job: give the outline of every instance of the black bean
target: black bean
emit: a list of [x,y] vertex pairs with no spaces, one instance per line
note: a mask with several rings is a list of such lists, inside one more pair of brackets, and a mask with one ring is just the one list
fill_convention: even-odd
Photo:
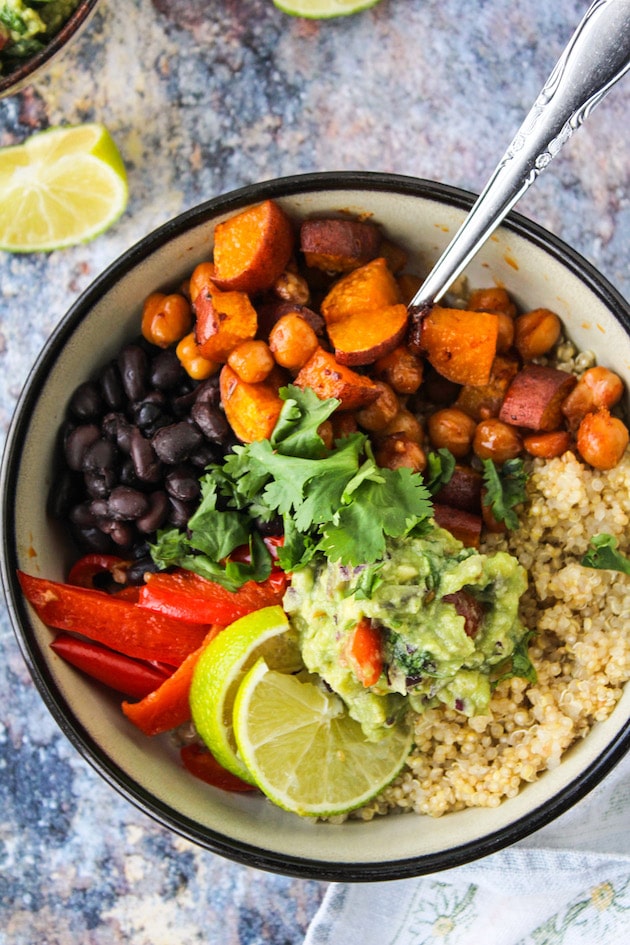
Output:
[[113,470],[115,466],[118,456],[118,452],[115,445],[109,440],[101,437],[89,445],[84,454],[83,459],[82,468],[85,473],[92,472],[97,472],[102,473],[106,470]]
[[103,520],[99,522],[99,527],[104,534],[108,535],[117,546],[126,549],[132,545],[134,537],[134,533],[133,529],[128,523],[111,520]]
[[117,364],[113,361],[108,364],[103,370],[100,377],[100,385],[104,400],[108,407],[112,410],[119,410],[123,408],[125,403],[125,395],[119,370]]
[[117,476],[114,470],[104,470],[101,472],[88,472],[84,474],[84,484],[88,495],[96,499],[102,498],[106,498],[117,483]]
[[109,516],[109,508],[107,498],[96,498],[89,504],[89,511],[93,518],[93,520],[99,524],[103,520],[107,519]]
[[169,496],[169,511],[168,520],[170,524],[178,528],[185,528],[195,509],[194,503],[187,503],[175,498]]
[[77,526],[81,528],[94,527],[97,523],[99,516],[94,514],[92,510],[92,503],[83,502],[74,506],[70,511],[68,515],[70,521]]
[[206,402],[196,402],[191,409],[191,416],[203,433],[205,437],[213,442],[220,443],[228,436],[230,429],[229,425],[225,416],[219,409]]
[[121,465],[119,473],[119,480],[121,485],[129,486],[140,489],[146,488],[146,484],[137,476],[135,465],[132,458],[128,456]]
[[78,471],[82,470],[85,455],[89,447],[101,438],[101,431],[95,424],[79,425],[71,431],[66,438],[64,446],[65,457],[68,467],[72,470]]
[[160,570],[149,556],[143,556],[135,561],[126,571],[126,578],[128,583],[134,585],[140,585],[144,583],[144,577],[147,572],[154,573]]
[[220,404],[219,374],[217,373],[199,384],[194,392],[195,398],[195,402],[211,404],[217,408]]
[[[144,435],[150,438],[161,428],[169,425],[173,422],[173,418],[169,413],[165,411],[163,402],[164,398],[159,392],[154,392],[143,401],[133,405],[131,409],[131,416],[136,425],[140,428]],[[158,396],[162,403],[157,400]]]
[[74,527],[71,529],[73,537],[77,545],[86,552],[95,552],[108,554],[113,552],[115,548],[110,538],[97,527],[87,527]]
[[128,454],[130,450],[130,446],[132,426],[128,421],[123,413],[119,412],[110,412],[103,417],[102,424],[102,429],[105,436],[113,441],[122,452]]
[[113,489],[109,497],[108,506],[108,513],[115,521],[132,521],[146,514],[149,509],[149,501],[146,495],[128,486],[121,485]]
[[69,403],[69,413],[81,421],[87,421],[97,419],[101,416],[104,410],[104,405],[99,386],[94,382],[89,381],[80,385],[74,392]]
[[166,493],[161,490],[157,490],[148,496],[149,507],[147,512],[136,520],[136,526],[141,533],[146,534],[150,534],[158,529],[166,522],[170,509],[168,497]]
[[66,470],[56,479],[49,493],[47,507],[48,514],[54,518],[62,519],[68,517],[77,500],[77,496],[81,494],[82,476]]
[[165,486],[169,496],[184,501],[191,501],[199,498],[200,492],[200,488],[197,470],[191,466],[182,465],[176,467],[166,475],[165,482]]
[[283,520],[281,516],[277,515],[268,521],[264,521],[261,519],[256,519],[255,523],[257,531],[264,536],[275,536],[282,535],[284,530]]
[[130,401],[141,401],[147,393],[148,385],[148,359],[144,350],[138,345],[130,344],[123,348],[119,355],[118,362],[123,388]]
[[195,451],[202,441],[202,435],[199,429],[186,421],[182,421],[162,428],[154,436],[151,441],[153,447],[159,458],[169,465],[173,465],[183,462]]
[[204,469],[208,466],[214,464],[220,464],[223,453],[218,447],[213,447],[207,443],[202,443],[189,457],[189,462],[198,469]]
[[181,381],[184,375],[184,371],[174,349],[172,348],[159,352],[152,360],[150,366],[150,381],[153,387],[161,391],[169,391],[174,389]]
[[133,462],[136,474],[141,481],[148,482],[158,482],[161,477],[161,464],[149,440],[145,439],[140,431],[135,427],[132,428],[131,439],[130,454]]

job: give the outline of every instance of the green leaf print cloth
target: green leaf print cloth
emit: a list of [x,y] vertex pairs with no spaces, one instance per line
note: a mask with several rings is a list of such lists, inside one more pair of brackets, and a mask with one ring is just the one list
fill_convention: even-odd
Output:
[[422,877],[392,882],[330,885],[303,945],[499,945],[614,945],[630,941],[630,757],[625,758],[594,791],[557,820],[516,845],[471,864]]

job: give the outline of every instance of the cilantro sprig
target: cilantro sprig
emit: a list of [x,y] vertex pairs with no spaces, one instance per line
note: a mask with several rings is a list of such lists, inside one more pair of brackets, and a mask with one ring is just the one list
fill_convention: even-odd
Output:
[[484,485],[487,491],[484,501],[491,510],[497,520],[504,523],[508,529],[517,529],[519,525],[519,520],[514,508],[526,500],[526,489],[527,475],[523,467],[523,460],[518,458],[505,461],[499,468],[491,459],[482,460]]
[[[278,550],[279,565],[289,572],[304,567],[318,553],[347,566],[372,565],[384,558],[387,538],[401,538],[424,525],[433,513],[430,495],[420,475],[405,468],[393,470],[377,466],[367,434],[354,433],[340,440],[329,450],[316,430],[340,404],[336,399],[320,400],[313,391],[290,386],[279,391],[285,403],[271,437],[235,447],[222,466],[211,466],[201,481],[202,497],[199,508],[189,521],[186,533],[173,529],[160,533],[151,551],[158,566],[180,565],[233,588],[248,579],[262,580],[269,572],[272,561],[256,526],[281,516],[284,528],[284,544]],[[226,561],[232,551],[249,542],[252,562],[245,564]]]
[[605,533],[601,533],[592,537],[586,552],[580,561],[583,566],[603,570],[613,570],[630,575],[630,560],[618,550],[618,540],[612,535]]

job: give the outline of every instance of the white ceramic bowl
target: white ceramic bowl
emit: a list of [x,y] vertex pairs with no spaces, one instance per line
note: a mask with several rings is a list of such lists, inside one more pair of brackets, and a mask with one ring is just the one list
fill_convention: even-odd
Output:
[[[3,528],[2,570],[8,604],[19,643],[40,693],[67,737],[106,780],[134,804],[172,830],[224,856],[264,869],[324,880],[366,881],[400,878],[452,867],[491,853],[537,830],[574,804],[604,777],[630,746],[630,685],[608,721],[596,725],[588,736],[569,751],[560,765],[496,809],[472,809],[435,819],[411,815],[335,825],[320,824],[285,813],[258,796],[225,794],[196,780],[181,768],[168,738],[148,739],[124,719],[116,699],[55,658],[48,646],[51,636],[24,601],[15,577],[16,566],[61,581],[74,555],[61,530],[46,514],[56,434],[72,390],[137,332],[143,297],[165,284],[176,284],[210,253],[214,224],[246,206],[273,197],[296,217],[338,210],[372,214],[393,239],[417,250],[416,271],[427,271],[461,223],[474,198],[470,195],[436,183],[381,174],[332,173],[300,176],[258,184],[207,202],[166,224],[134,246],[96,280],[65,316],[40,355],[21,397],[9,435],[2,472]],[[558,312],[580,349],[594,349],[600,360],[630,382],[630,307],[594,268],[556,238],[517,215],[512,215],[468,267],[470,285],[505,284],[523,307],[550,307]]]

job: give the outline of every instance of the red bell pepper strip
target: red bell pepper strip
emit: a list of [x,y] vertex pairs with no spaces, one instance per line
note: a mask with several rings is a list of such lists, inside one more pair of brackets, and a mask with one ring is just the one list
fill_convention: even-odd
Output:
[[353,631],[349,641],[348,654],[353,671],[361,683],[366,687],[375,685],[383,671],[382,637],[380,629],[372,625],[369,619],[362,618]]
[[200,647],[189,655],[176,671],[157,688],[137,703],[123,702],[122,709],[127,718],[137,726],[145,735],[152,736],[168,731],[190,720],[191,716],[189,701],[189,693],[195,666],[202,652],[208,644],[220,631],[220,627],[212,627]]
[[123,586],[126,584],[126,574],[131,562],[116,556],[97,553],[92,553],[84,556],[74,563],[68,575],[67,583],[88,588],[104,590],[104,585],[96,583],[95,578],[99,577],[108,577],[111,584]]
[[50,645],[57,655],[86,674],[127,697],[141,699],[160,686],[173,672],[173,668],[158,663],[136,660],[96,643],[63,633],[59,633]]
[[40,619],[50,627],[80,634],[128,656],[151,661],[156,660],[176,666],[182,663],[188,655],[201,645],[208,631],[208,623],[184,621],[147,610],[137,604],[100,591],[77,587],[31,576],[18,570],[18,578],[25,596],[35,609]]
[[244,792],[258,790],[255,786],[244,781],[222,767],[208,750],[197,744],[192,744],[180,748],[180,754],[183,765],[191,774],[207,783],[220,789],[235,792]]
[[140,607],[182,620],[198,620],[225,626],[253,611],[269,606],[280,604],[288,583],[288,576],[282,571],[275,572],[263,582],[248,581],[234,593],[215,582],[184,569],[176,569],[171,572],[163,572],[147,575],[145,584],[140,588],[139,603]]

